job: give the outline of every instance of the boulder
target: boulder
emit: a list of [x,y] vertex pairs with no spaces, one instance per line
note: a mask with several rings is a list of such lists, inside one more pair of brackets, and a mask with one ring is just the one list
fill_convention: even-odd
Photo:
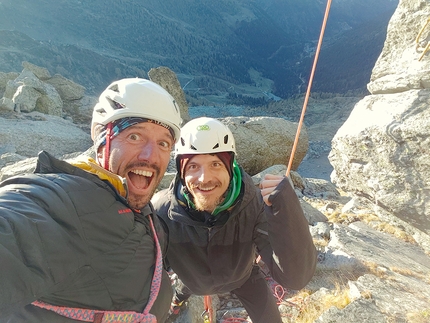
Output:
[[59,94],[53,86],[42,81],[30,70],[25,68],[16,79],[8,81],[6,87],[3,100],[4,105],[10,104],[9,98],[14,105],[13,109],[17,112],[26,112],[38,111],[44,113],[58,116],[62,116],[62,111],[63,103]]
[[7,153],[15,153],[27,157],[35,157],[40,150],[45,150],[56,156],[61,156],[65,154],[87,150],[93,144],[89,134],[80,129],[71,122],[59,117],[47,115],[37,112],[25,114],[25,117],[10,119],[0,118],[0,141],[2,144],[2,154]]
[[[252,176],[271,166],[278,164],[288,164],[296,134],[298,124],[294,123],[281,118],[269,117],[228,117],[220,120],[229,127],[235,137],[238,163]],[[307,129],[303,127],[300,134],[299,139],[292,166],[292,170],[296,170],[307,153],[308,145]]]
[[3,98],[0,99],[0,112],[5,111],[6,111],[10,112],[15,110],[15,105],[13,101],[11,99],[3,97]]
[[38,79],[42,80],[46,80],[52,77],[50,73],[46,68],[40,67],[29,62],[25,61],[23,61],[22,64],[23,68],[31,71]]
[[72,81],[72,80],[66,78],[58,74],[56,74],[50,78],[45,80],[45,82],[52,85],[56,89],[60,96],[62,100],[66,101],[70,101],[79,100],[83,98],[85,93],[85,87]]
[[168,91],[174,98],[178,105],[180,110],[182,120],[184,124],[190,120],[190,117],[188,111],[188,104],[186,100],[185,94],[182,88],[176,75],[173,71],[166,67],[159,67],[157,68],[152,68],[148,73],[150,80],[158,84]]
[[33,87],[24,85],[20,85],[16,90],[12,99],[13,104],[14,102],[15,110],[18,112],[31,112],[35,110],[37,102],[42,95],[42,94]]
[[8,81],[11,81],[15,79],[19,76],[19,73],[15,72],[6,73],[4,72],[0,72],[0,94],[4,93]]

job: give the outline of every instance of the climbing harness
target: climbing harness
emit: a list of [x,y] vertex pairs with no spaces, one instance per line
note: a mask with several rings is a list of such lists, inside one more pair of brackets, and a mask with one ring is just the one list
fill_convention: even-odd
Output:
[[150,226],[153,233],[156,250],[156,263],[152,280],[149,300],[142,314],[140,313],[129,311],[107,311],[68,307],[51,305],[40,301],[33,302],[32,305],[48,310],[52,311],[58,314],[78,321],[100,323],[157,323],[156,317],[149,312],[153,305],[160,289],[162,273],[162,259],[161,248],[159,242],[151,216],[148,215]]
[[[430,18],[428,18],[426,22],[418,34],[415,41],[416,43],[416,50],[418,50],[420,46],[420,39],[426,27],[430,22]],[[423,50],[423,51],[421,55],[418,60],[420,62],[426,53],[430,48],[430,41],[427,41],[427,43]]]
[[330,9],[331,4],[332,0],[328,0],[324,17],[322,26],[318,43],[314,59],[313,67],[312,68],[310,78],[307,89],[300,119],[298,126],[294,143],[292,149],[287,169],[286,174],[287,178],[289,176],[295,152],[297,148],[300,133],[307,105],[308,102],[313,79],[320,50],[328,17]]

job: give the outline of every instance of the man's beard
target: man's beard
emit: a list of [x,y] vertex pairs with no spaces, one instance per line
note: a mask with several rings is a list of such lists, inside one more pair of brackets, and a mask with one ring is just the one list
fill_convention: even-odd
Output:
[[155,178],[153,179],[151,185],[153,185],[153,187],[149,192],[148,194],[140,195],[141,194],[136,194],[129,192],[128,194],[127,201],[131,208],[138,210],[142,209],[145,206],[149,203],[157,188],[162,179],[162,177],[161,177],[157,179]]
[[194,202],[196,210],[201,211],[213,212],[219,204],[220,205],[224,200],[224,196],[222,195],[215,199],[208,199],[204,197],[200,196],[194,197]]

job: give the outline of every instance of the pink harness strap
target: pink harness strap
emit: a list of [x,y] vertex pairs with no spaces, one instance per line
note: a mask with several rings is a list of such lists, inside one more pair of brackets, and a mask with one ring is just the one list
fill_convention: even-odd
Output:
[[156,317],[149,313],[158,295],[161,284],[162,272],[162,258],[161,249],[154,225],[151,216],[148,216],[152,232],[153,232],[156,249],[156,262],[153,276],[151,284],[150,297],[143,313],[139,313],[131,311],[106,311],[77,308],[58,306],[51,305],[40,301],[34,301],[32,305],[55,312],[60,315],[76,320],[85,322],[108,323],[157,323]]
[[76,308],[58,306],[54,306],[49,304],[38,301],[36,301],[31,304],[52,311],[58,314],[66,317],[72,319],[85,322],[115,323],[157,323],[155,316],[151,314],[147,314],[132,312],[127,312],[123,311],[119,312],[113,311],[105,311]]

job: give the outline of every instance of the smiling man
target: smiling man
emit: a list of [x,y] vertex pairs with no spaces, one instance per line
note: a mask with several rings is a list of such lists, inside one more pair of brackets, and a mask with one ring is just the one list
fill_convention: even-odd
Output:
[[11,178],[0,184],[0,322],[30,322],[122,322],[126,319],[142,322],[163,322],[168,314],[172,297],[171,281],[162,267],[162,251],[167,247],[166,235],[158,219],[154,214],[150,199],[166,171],[173,146],[179,137],[181,120],[179,110],[173,98],[159,85],[145,79],[131,78],[114,82],[101,94],[93,112],[91,131],[96,151],[96,158],[82,158],[69,163],[56,159],[44,151],[39,154],[35,173]]
[[316,264],[316,251],[300,203],[288,178],[281,176],[268,175],[260,184],[261,190],[255,187],[251,177],[237,164],[235,141],[229,128],[216,119],[202,117],[190,121],[181,130],[180,141],[175,145],[177,174],[169,188],[154,195],[152,201],[157,212],[169,228],[169,244],[166,258],[171,268],[178,276],[181,282],[177,285],[168,322],[173,322],[191,294],[208,295],[232,292],[239,298],[254,323],[281,323],[281,317],[274,297],[256,263],[257,253],[270,270],[272,277],[285,288],[296,289],[303,288],[313,276]]
[[[224,194],[228,189],[230,182],[230,166],[232,156],[227,153],[220,153],[216,154],[207,154],[191,156],[183,158],[180,161],[185,182],[189,192],[193,197],[196,211],[205,211],[212,213],[215,209],[224,200]],[[220,159],[221,157],[225,162],[225,163]]]

